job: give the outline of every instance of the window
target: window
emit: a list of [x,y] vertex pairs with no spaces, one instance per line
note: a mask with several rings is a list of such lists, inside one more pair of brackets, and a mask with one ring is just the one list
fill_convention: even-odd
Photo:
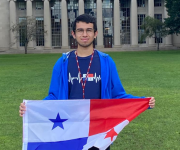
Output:
[[42,10],[43,8],[43,2],[36,2],[36,10]]
[[[84,11],[85,13],[90,15],[96,18],[97,18],[97,7],[96,0],[85,0],[84,3]],[[96,38],[93,43],[94,44],[94,48],[96,44],[97,46],[97,38]]]
[[158,19],[158,20],[162,21],[162,14],[154,14],[154,18]]
[[103,0],[102,10],[103,18],[103,30],[104,36],[108,35],[112,36],[113,34],[113,1],[109,0]]
[[38,17],[37,19],[36,17],[36,46],[44,46],[44,18],[42,18]]
[[162,2],[160,1],[162,0],[154,0],[154,6],[156,7],[160,7]]
[[19,2],[19,10],[26,10],[26,2]]
[[61,1],[59,0],[55,0],[55,4],[54,1],[50,1],[51,5],[51,20],[52,36],[52,46],[56,47],[60,47],[62,44],[62,39],[61,24]]
[[71,34],[73,23],[75,19],[79,14],[79,9],[78,11],[79,7],[78,9],[79,5],[79,1],[77,0],[69,0],[67,1],[67,5],[68,11],[67,9],[68,13],[68,32],[69,44],[72,49],[76,49],[77,47],[77,41],[73,38]]
[[122,24],[121,25],[122,29],[121,27],[121,34],[120,32],[121,36],[121,43],[124,44],[130,44],[130,29],[131,31],[130,26],[130,0],[120,0],[121,8],[120,12],[121,20]]
[[97,14],[97,9],[96,8],[97,6],[96,1],[92,0],[85,0],[84,9],[85,7],[84,11],[85,13],[90,15],[96,18]]
[[145,7],[145,0],[137,0],[137,3],[138,7]]
[[103,0],[102,7],[103,8],[113,8],[114,6],[113,7],[113,3],[114,5],[113,0]]
[[[20,46],[25,46],[26,32],[26,26],[20,26],[19,29],[19,42]],[[20,23],[24,20],[26,20],[26,18],[19,18],[19,23]]]
[[[158,19],[158,20],[162,21],[162,14],[154,14],[154,18]],[[163,42],[163,39],[161,37],[159,40],[160,40],[159,43],[164,43]],[[158,38],[155,38],[155,43],[158,43],[158,42]]]
[[113,20],[114,18],[113,16],[114,2],[111,0],[103,0],[102,7],[103,23],[103,34],[104,38],[103,36],[104,46],[106,48],[111,48],[113,43],[113,22],[114,24]]
[[141,37],[144,32],[144,29],[141,28],[141,26],[145,18],[145,14],[138,14],[138,43],[146,43],[146,39],[143,39],[143,41],[141,41]]
[[27,20],[26,19],[24,16],[23,18],[19,18],[19,22],[20,24],[23,20]]

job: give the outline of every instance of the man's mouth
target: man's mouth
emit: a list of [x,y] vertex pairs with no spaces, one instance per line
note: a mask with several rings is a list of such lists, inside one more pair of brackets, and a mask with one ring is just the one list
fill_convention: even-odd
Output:
[[89,40],[87,39],[80,39],[85,42]]

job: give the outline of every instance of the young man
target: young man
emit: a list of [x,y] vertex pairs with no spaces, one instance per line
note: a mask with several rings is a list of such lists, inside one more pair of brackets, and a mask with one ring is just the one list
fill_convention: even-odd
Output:
[[[115,64],[111,57],[109,55],[93,49],[93,42],[96,37],[98,33],[97,29],[96,20],[92,16],[85,14],[78,16],[74,22],[72,34],[73,38],[77,40],[78,46],[77,50],[72,51],[62,55],[62,56],[56,63],[53,69],[52,77],[48,96],[44,100],[80,99],[107,99],[128,98],[140,98],[126,93],[122,85],[117,72]],[[25,104],[21,103],[19,112],[21,117],[25,112]],[[155,105],[155,100],[153,96],[148,103],[152,109]],[[110,150],[110,147],[106,149]]]

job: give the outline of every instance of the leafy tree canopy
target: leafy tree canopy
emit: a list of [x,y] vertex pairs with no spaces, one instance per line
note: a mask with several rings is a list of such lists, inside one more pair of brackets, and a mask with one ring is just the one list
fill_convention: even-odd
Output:
[[158,33],[158,36],[163,37],[167,35],[167,33],[165,29],[164,24],[163,22],[159,20],[149,16],[147,16],[144,20],[143,24],[141,25],[141,29],[145,30],[144,31],[143,36],[142,34],[142,38],[151,37],[149,38],[156,37]]
[[166,6],[168,14],[169,17],[165,19],[165,24],[166,26],[169,30],[169,34],[174,34],[172,33],[179,34],[180,34],[180,0],[165,0],[166,4]]
[[158,51],[159,49],[159,39],[163,37],[167,36],[168,33],[165,27],[163,22],[159,20],[149,16],[147,16],[144,20],[141,26],[142,31],[143,29],[143,34],[141,36],[141,40],[142,42],[145,38],[149,37],[152,38],[156,38],[158,41]]

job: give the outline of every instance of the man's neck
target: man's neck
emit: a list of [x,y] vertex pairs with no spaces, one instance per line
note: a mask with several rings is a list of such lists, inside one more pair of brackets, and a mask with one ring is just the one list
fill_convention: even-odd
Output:
[[78,46],[77,51],[77,55],[81,57],[86,57],[92,54],[94,49],[93,47],[88,47],[86,48]]

